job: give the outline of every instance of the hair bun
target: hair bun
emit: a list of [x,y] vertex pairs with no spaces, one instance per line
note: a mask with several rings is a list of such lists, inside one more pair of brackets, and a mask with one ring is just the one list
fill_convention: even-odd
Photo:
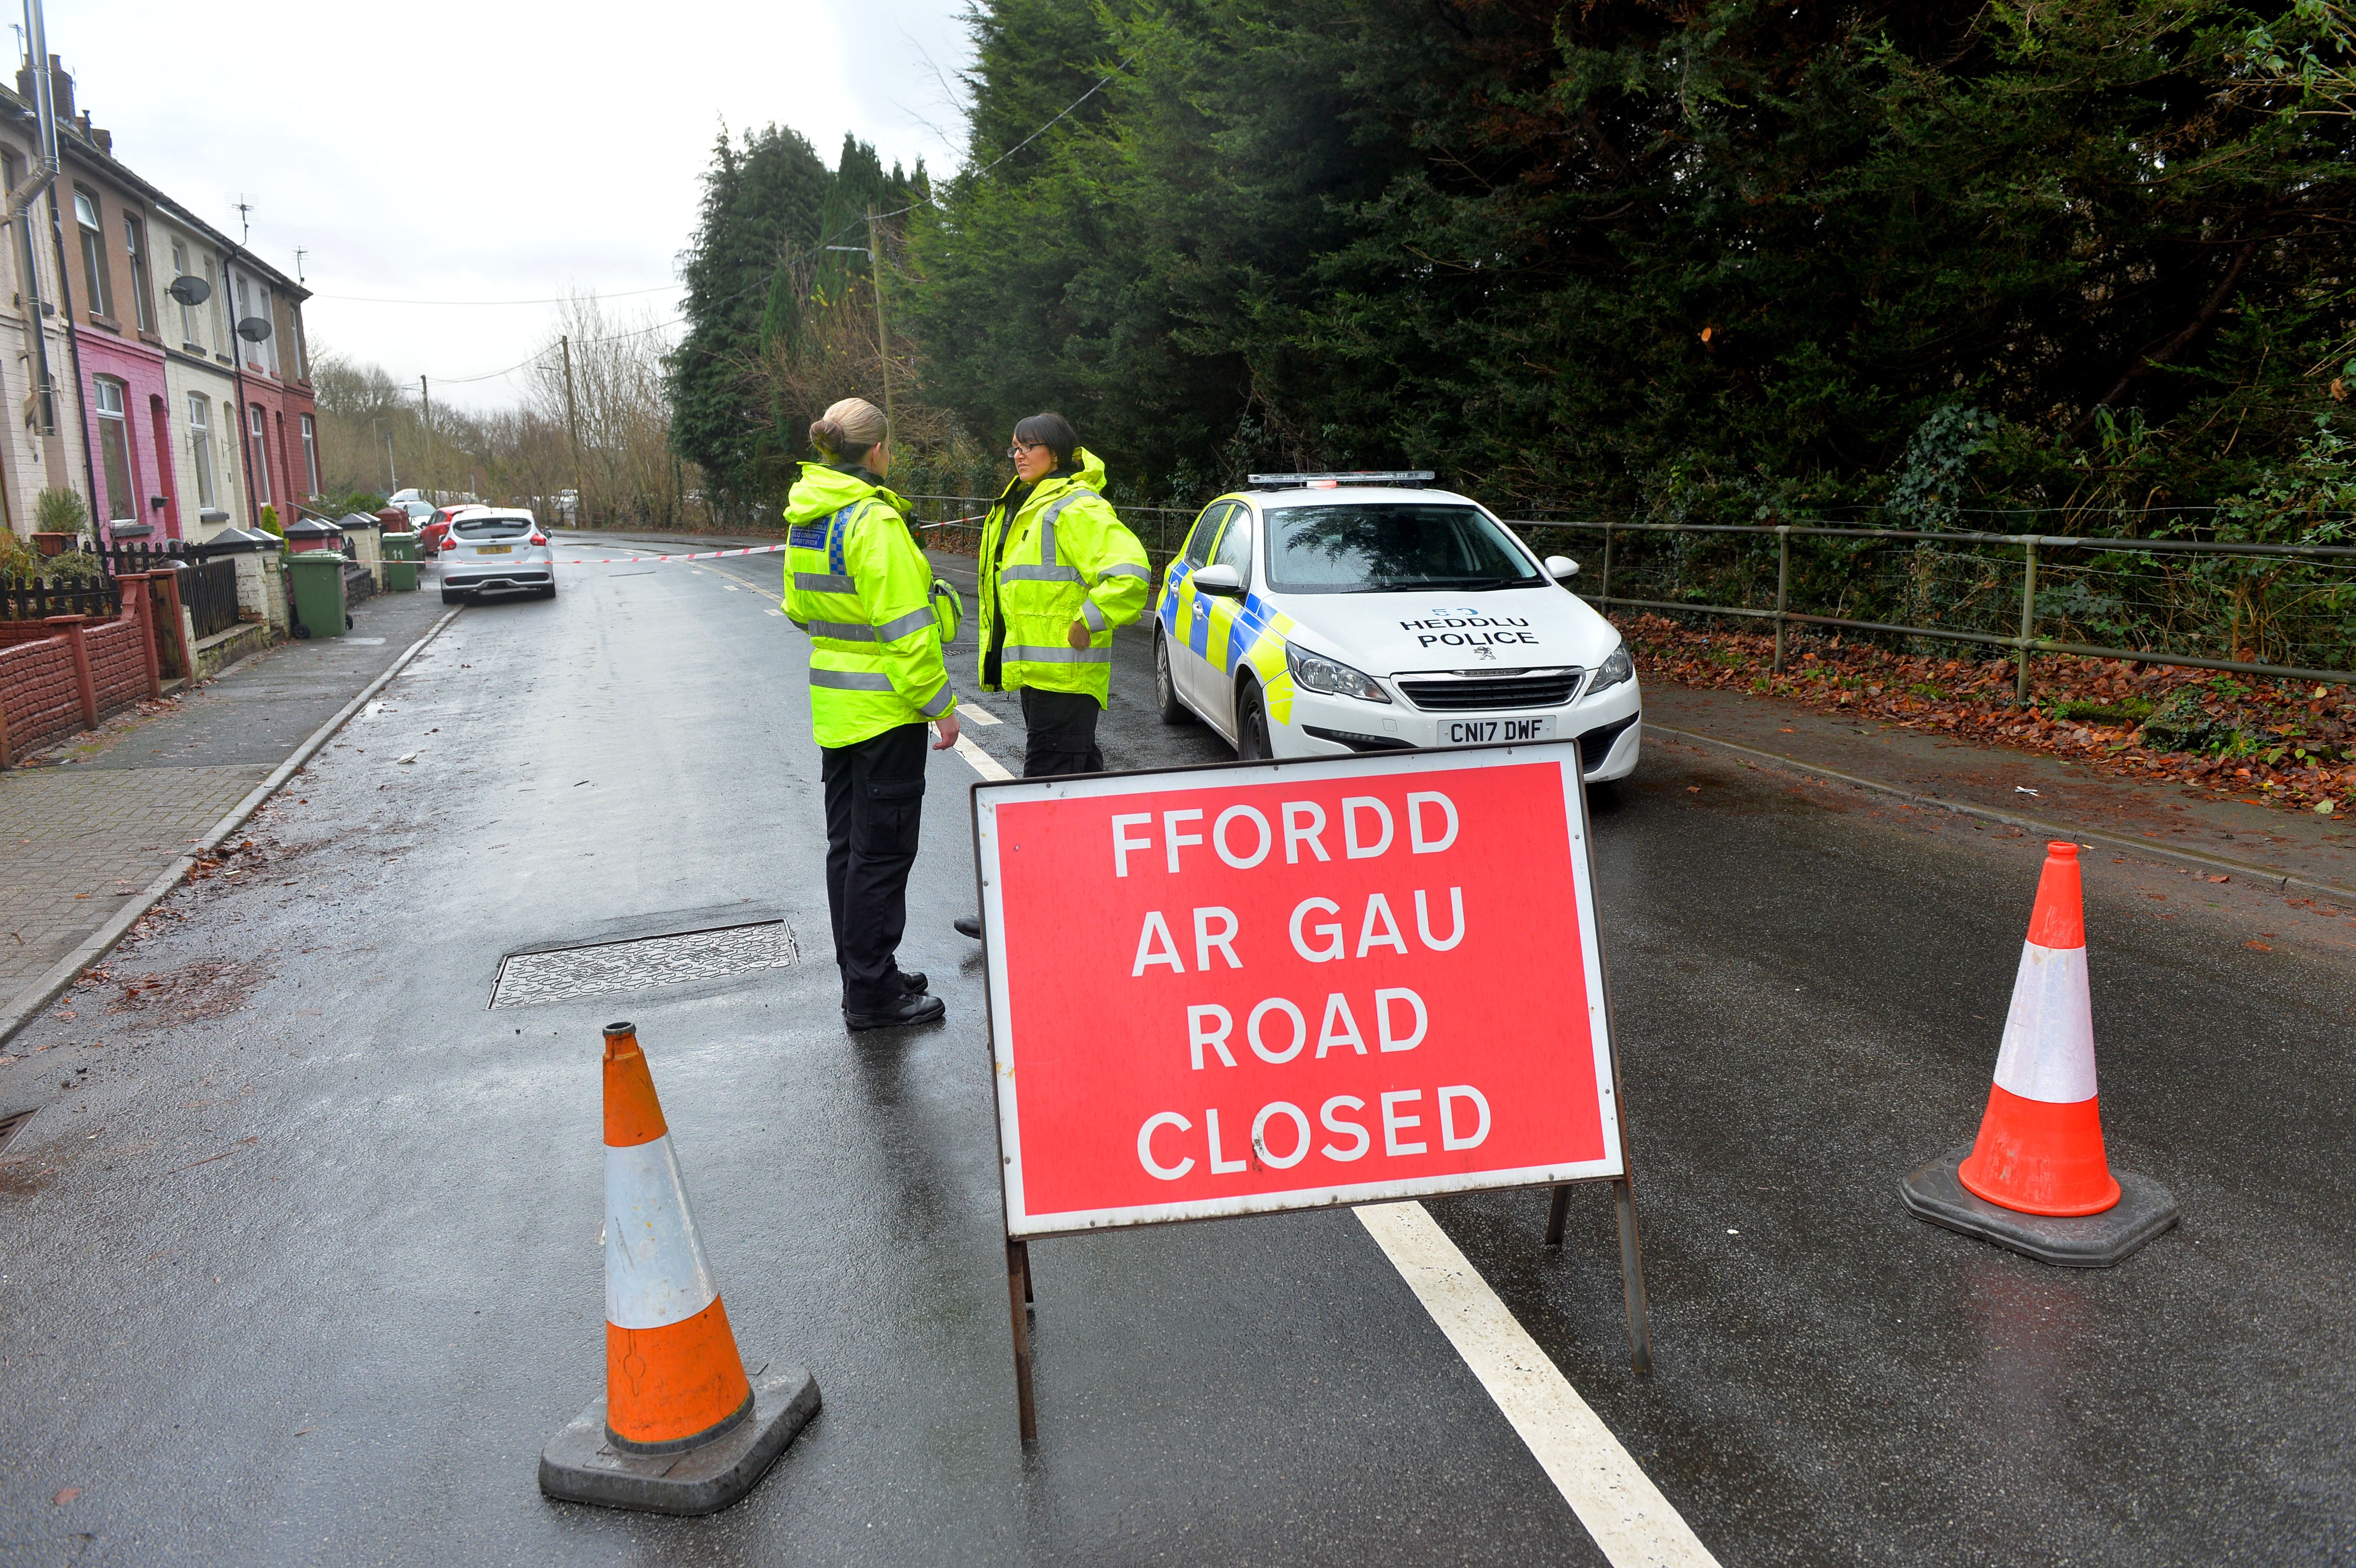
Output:
[[822,416],[809,426],[809,434],[812,444],[822,451],[839,453],[847,443],[847,435],[839,423],[831,418]]

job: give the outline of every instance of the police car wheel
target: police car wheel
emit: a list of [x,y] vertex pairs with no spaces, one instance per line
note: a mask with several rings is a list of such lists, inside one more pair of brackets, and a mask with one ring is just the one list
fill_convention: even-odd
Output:
[[1175,693],[1169,645],[1165,636],[1157,631],[1154,641],[1154,692],[1159,717],[1165,723],[1180,723],[1189,715]]
[[1269,760],[1272,754],[1264,698],[1257,685],[1247,682],[1238,693],[1237,717],[1237,752],[1239,759],[1244,761]]

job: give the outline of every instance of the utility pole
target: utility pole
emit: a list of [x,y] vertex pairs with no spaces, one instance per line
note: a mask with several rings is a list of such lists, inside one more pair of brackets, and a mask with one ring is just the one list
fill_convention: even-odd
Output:
[[581,484],[580,450],[577,427],[577,418],[572,365],[569,349],[569,334],[559,338],[563,360],[567,411],[567,421],[575,513],[571,521],[576,528],[588,526]]
[[421,400],[428,469],[429,475],[433,470],[431,463],[432,452],[432,438],[430,392],[426,375],[420,374]]
[[870,242],[869,250],[874,291],[878,327],[879,351],[882,362],[883,388],[888,432],[893,422],[893,403],[889,369],[890,358],[889,341],[885,322],[884,281],[884,261],[881,248],[879,219],[876,208],[871,203],[867,212],[867,225]]

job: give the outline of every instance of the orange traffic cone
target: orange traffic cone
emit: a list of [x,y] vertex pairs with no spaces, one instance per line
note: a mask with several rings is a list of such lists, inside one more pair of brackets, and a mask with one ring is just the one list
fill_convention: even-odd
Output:
[[541,1461],[540,1484],[549,1495],[572,1500],[682,1514],[706,1513],[726,1506],[747,1492],[819,1405],[817,1385],[807,1370],[790,1365],[755,1388],[747,1378],[712,1271],[703,1253],[663,1115],[632,1023],[607,1025],[604,1061],[605,1094],[607,1392],[554,1437]]
[[2166,1189],[2126,1172],[2115,1177],[2107,1163],[2099,1116],[2078,846],[2054,841],[2048,848],[1983,1122],[1976,1143],[1912,1174],[1901,1187],[1909,1208],[1922,1218],[2005,1244],[2048,1262],[2088,1267],[2114,1264],[2176,1221],[2176,1207]]

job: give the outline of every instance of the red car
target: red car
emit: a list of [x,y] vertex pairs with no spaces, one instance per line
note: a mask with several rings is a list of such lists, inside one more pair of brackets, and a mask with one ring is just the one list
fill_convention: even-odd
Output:
[[436,553],[445,548],[452,520],[460,514],[483,508],[482,503],[469,503],[437,508],[421,531],[419,549],[421,559],[430,560]]

